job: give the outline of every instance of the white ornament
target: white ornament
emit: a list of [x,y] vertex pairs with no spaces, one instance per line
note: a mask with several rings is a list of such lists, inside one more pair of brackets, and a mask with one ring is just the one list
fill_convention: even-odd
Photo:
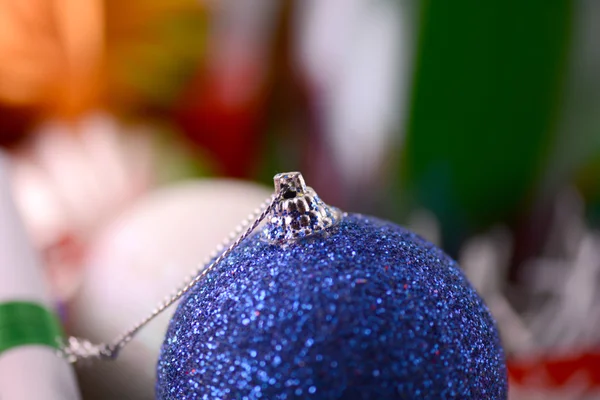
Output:
[[[206,259],[214,249],[239,223],[271,194],[270,190],[254,184],[228,180],[205,180],[185,183],[159,190],[145,197],[105,230],[91,248],[80,289],[69,306],[69,333],[99,342],[111,339],[142,317],[176,287],[181,284],[182,279]],[[128,398],[133,400],[154,398],[155,367],[168,322],[175,307],[173,307],[162,314],[138,335],[119,355],[114,362],[96,362],[92,368],[80,367],[81,388],[86,399]]]

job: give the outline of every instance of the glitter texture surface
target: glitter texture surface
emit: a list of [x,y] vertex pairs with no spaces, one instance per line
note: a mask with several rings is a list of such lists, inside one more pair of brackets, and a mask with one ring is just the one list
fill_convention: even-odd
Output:
[[508,396],[504,357],[494,322],[488,310],[455,263],[438,248],[399,226],[370,217],[350,213],[338,224],[324,232],[284,245],[268,243],[262,233],[250,237],[183,298],[170,324],[158,364],[156,394],[158,399],[444,399],[504,399]]

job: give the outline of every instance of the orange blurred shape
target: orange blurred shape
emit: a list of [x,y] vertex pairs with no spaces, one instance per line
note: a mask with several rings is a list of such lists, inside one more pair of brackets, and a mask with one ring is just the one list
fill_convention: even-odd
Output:
[[3,0],[0,4],[0,92],[0,101],[12,106],[26,106],[39,108],[45,113],[62,116],[71,116],[91,107],[97,102],[99,95],[101,68],[103,53],[103,2],[99,0]]

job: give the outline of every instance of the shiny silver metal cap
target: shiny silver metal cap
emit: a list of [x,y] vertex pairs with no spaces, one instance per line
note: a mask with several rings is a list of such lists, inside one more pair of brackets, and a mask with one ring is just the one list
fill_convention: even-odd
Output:
[[338,222],[342,214],[338,209],[327,205],[322,201],[312,188],[307,187],[301,173],[297,172],[289,172],[275,175],[274,179],[275,189],[279,200],[268,217],[267,222],[263,231],[270,241],[277,242],[293,240],[310,235],[328,228]]

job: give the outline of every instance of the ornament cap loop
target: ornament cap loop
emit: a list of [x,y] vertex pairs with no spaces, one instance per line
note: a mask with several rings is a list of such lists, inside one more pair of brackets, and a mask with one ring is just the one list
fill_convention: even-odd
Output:
[[298,195],[302,195],[306,193],[307,189],[303,176],[300,172],[289,172],[287,173],[281,173],[274,176],[274,183],[276,194],[281,196],[284,199],[289,199],[294,198]]

